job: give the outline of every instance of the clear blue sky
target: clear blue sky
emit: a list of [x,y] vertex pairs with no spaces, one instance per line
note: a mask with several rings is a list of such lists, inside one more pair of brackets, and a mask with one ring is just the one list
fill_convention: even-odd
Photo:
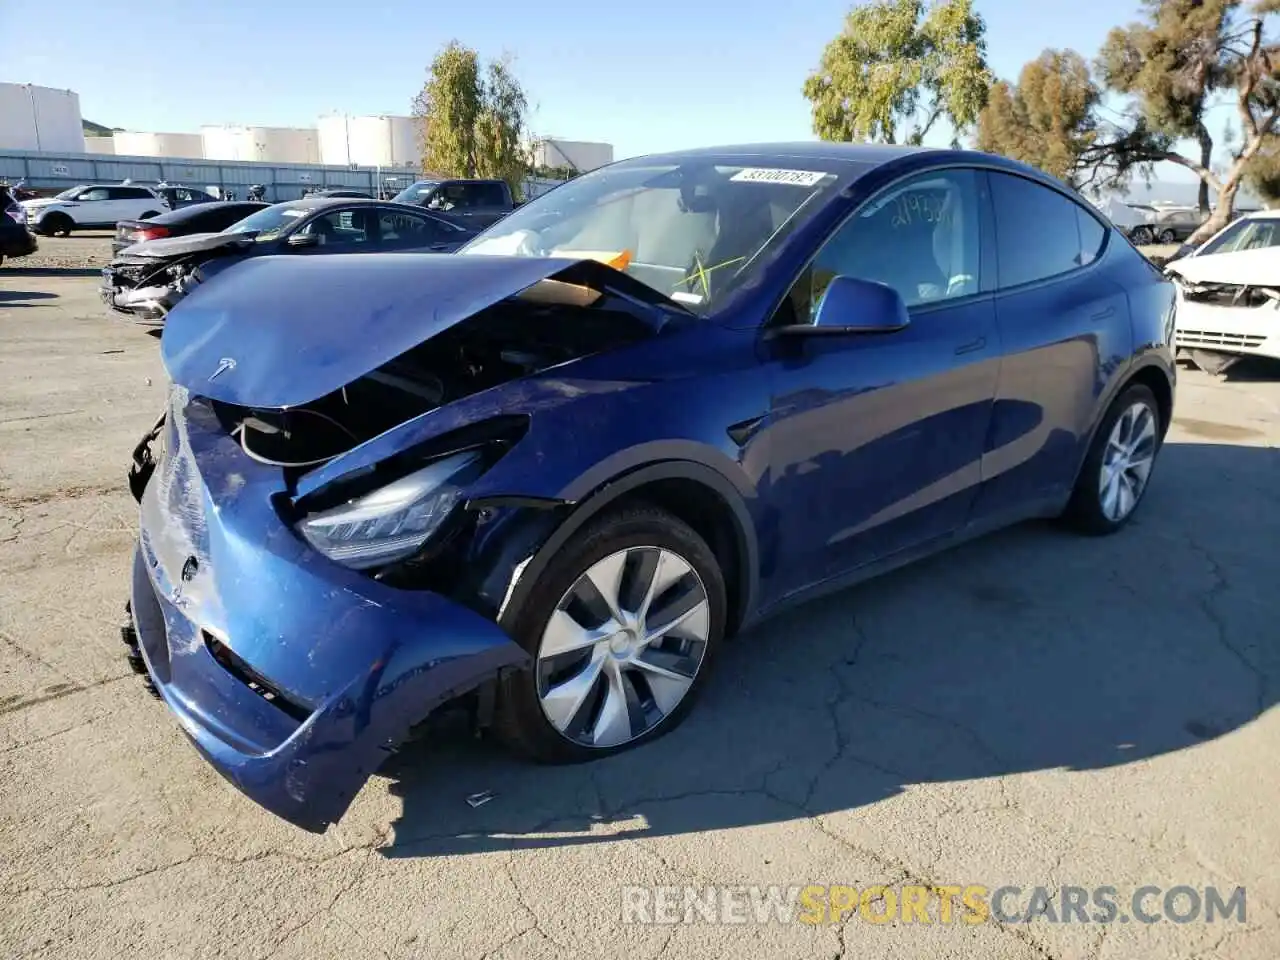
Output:
[[[788,6],[765,0],[653,0],[649,3],[505,0],[466,3],[377,0],[367,3],[326,0],[133,0],[124,7],[96,0],[0,0],[0,36],[6,37],[0,80],[76,89],[85,117],[108,125],[148,131],[196,131],[203,122],[309,126],[324,112],[406,113],[435,51],[453,37],[492,57],[509,51],[534,106],[532,128],[540,134],[613,143],[618,158],[652,151],[718,143],[811,138],[809,111],[800,87],[849,8],[849,0],[797,0]],[[990,62],[998,75],[1014,78],[1023,63],[1048,46],[1072,47],[1092,57],[1111,27],[1135,17],[1137,0],[978,0],[987,23]]]

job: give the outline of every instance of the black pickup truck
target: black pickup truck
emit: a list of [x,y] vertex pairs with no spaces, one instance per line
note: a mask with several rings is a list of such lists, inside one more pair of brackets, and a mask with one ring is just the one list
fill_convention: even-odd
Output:
[[436,215],[473,231],[479,231],[503,218],[519,205],[515,200],[508,184],[504,180],[488,179],[419,180],[403,190],[392,199],[396,202],[422,206]]

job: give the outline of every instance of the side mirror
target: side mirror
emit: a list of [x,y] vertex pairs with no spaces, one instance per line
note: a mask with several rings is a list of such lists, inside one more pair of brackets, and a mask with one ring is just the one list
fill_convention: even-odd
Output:
[[294,248],[306,248],[318,246],[320,238],[315,234],[310,234],[298,233],[290,236],[286,242],[287,246]]
[[806,336],[871,334],[896,332],[908,326],[909,316],[907,307],[899,292],[888,284],[840,275],[831,280],[820,302],[813,322],[775,328],[776,334]]

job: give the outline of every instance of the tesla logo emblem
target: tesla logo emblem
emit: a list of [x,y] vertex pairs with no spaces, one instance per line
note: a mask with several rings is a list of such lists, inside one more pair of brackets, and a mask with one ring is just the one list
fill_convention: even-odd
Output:
[[235,360],[231,358],[222,358],[214,371],[208,379],[213,380],[222,374],[235,368],[236,364]]

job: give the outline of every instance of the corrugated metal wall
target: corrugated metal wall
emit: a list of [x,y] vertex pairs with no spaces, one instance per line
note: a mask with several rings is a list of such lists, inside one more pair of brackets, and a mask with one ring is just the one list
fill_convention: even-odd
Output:
[[209,186],[232,190],[243,200],[250,185],[261,184],[266,187],[268,199],[275,201],[295,199],[307,188],[340,187],[373,192],[377,176],[376,169],[313,165],[281,165],[251,162],[195,160],[83,154],[55,154],[0,149],[0,179],[13,183],[23,178],[32,189],[59,190],[82,183],[114,183],[127,178],[144,185],[161,181],[203,188]]
[[[239,199],[245,198],[249,185],[260,184],[266,188],[267,199],[273,202],[296,199],[308,188],[348,188],[374,193],[381,175],[382,185],[398,191],[411,183],[416,174],[400,170],[300,164],[286,165],[249,162],[196,160],[119,156],[99,154],[58,154],[0,150],[0,181],[14,183],[24,179],[28,187],[41,190],[60,190],[83,183],[117,183],[127,178],[144,185],[164,181],[170,184],[234,191]],[[530,179],[523,186],[523,198],[530,199],[557,185],[557,181]]]

